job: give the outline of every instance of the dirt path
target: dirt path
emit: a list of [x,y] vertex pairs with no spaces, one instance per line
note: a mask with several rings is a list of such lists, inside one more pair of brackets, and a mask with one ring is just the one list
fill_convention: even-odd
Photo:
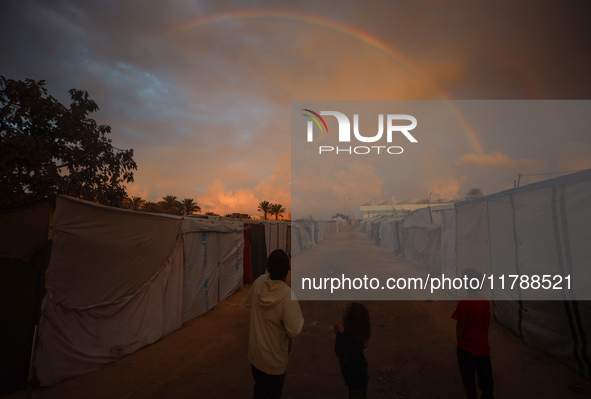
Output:
[[[252,380],[247,354],[249,310],[242,305],[249,287],[247,286],[216,306],[212,311],[187,323],[184,327],[154,344],[95,372],[60,383],[53,387],[33,390],[33,398],[57,399],[72,398],[122,398],[129,399],[152,398],[249,398],[252,394]],[[462,398],[462,390],[455,358],[455,325],[450,316],[456,306],[454,301],[365,301],[372,317],[373,335],[366,352],[370,373],[369,398]],[[591,396],[591,383],[563,364],[532,347],[524,345],[517,336],[493,321],[490,330],[491,353],[497,398],[582,398]],[[344,301],[300,301],[301,307],[306,321],[288,368],[283,398],[346,398],[347,394],[333,350],[334,338],[330,327],[339,320]],[[316,251],[348,238],[356,232],[340,232],[318,245]],[[390,254],[392,261],[400,267],[413,268],[401,258]],[[356,244],[363,245],[375,247],[369,238],[357,235]],[[583,392],[575,393],[567,389],[570,383],[582,384]],[[25,391],[7,397],[26,398]],[[378,249],[375,261],[384,256]]]

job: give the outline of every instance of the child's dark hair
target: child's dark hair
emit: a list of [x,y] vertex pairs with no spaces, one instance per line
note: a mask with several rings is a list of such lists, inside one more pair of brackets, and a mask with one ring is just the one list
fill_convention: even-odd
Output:
[[343,315],[344,333],[350,334],[361,346],[366,347],[371,334],[371,327],[369,313],[365,306],[356,302],[351,302],[345,309]]
[[269,256],[267,262],[267,269],[270,275],[270,280],[280,280],[286,277],[288,274],[290,266],[290,261],[289,257],[284,250],[280,249],[275,249]]

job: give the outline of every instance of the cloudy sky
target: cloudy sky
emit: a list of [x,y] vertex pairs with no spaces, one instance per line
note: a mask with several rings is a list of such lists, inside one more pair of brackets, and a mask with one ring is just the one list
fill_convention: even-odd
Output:
[[[290,107],[293,100],[519,100],[579,100],[591,98],[591,27],[587,20],[591,11],[584,1],[498,1],[494,2],[452,1],[158,1],[124,1],[8,0],[0,3],[0,74],[11,79],[44,79],[51,94],[67,104],[69,88],[85,89],[101,108],[93,118],[112,127],[111,139],[117,148],[133,148],[138,166],[134,183],[127,186],[129,194],[155,201],[168,194],[195,199],[204,211],[256,213],[257,203],[263,200],[280,203],[291,211]],[[509,137],[476,130],[470,135],[455,133],[430,142],[422,141],[420,149],[408,157],[412,164],[398,166],[393,183],[376,173],[371,190],[358,193],[354,187],[335,187],[332,194],[350,196],[357,202],[393,197],[398,201],[423,199],[431,192],[434,198],[462,198],[470,187],[480,187],[487,194],[510,187],[518,173],[526,175],[521,184],[555,176],[551,173],[591,168],[591,132],[576,127],[541,136],[534,129]],[[443,152],[441,143],[456,150]]]

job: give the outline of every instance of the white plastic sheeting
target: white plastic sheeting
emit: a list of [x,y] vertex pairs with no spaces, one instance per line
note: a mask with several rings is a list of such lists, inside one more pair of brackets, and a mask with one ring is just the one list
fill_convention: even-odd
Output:
[[53,223],[54,237],[52,257],[46,275],[47,294],[42,307],[39,334],[39,344],[35,360],[38,378],[44,386],[50,386],[62,380],[95,370],[167,335],[182,326],[181,318],[183,283],[183,255],[180,231],[181,219],[120,210],[65,197],[58,197]]
[[288,237],[288,233],[289,223],[282,221],[265,221],[265,236],[266,240],[267,256],[272,252],[277,249],[283,249],[288,253],[290,252],[289,248],[290,246]]
[[[463,267],[473,267],[496,276],[512,274],[519,275],[551,275],[571,273],[573,290],[553,290],[554,297],[560,299],[552,301],[525,300],[533,298],[532,293],[519,290],[501,290],[498,283],[490,294],[494,300],[494,313],[497,320],[511,329],[527,343],[537,347],[568,364],[587,378],[591,377],[591,353],[588,335],[591,331],[591,308],[588,301],[589,292],[591,248],[589,241],[591,234],[591,169],[507,191],[456,206],[457,236],[456,251],[459,275]],[[551,293],[539,290],[533,294],[541,298]]]
[[[452,274],[455,270],[454,258],[455,246],[455,225],[452,221],[454,217],[454,209],[440,207],[422,208],[404,216],[393,218],[380,217],[361,222],[362,231],[372,233],[372,225],[379,224],[378,232],[379,236],[378,243],[391,249],[393,253],[400,253],[408,260],[434,273],[443,273],[445,264],[446,272]],[[446,224],[443,220],[443,212],[447,212]]]
[[345,223],[340,217],[336,220],[327,221],[305,220],[299,220],[292,222],[291,241],[291,250],[293,254],[299,253],[303,250],[308,249],[319,243],[333,234],[343,229]]
[[181,327],[182,323],[206,312],[241,287],[243,277],[244,223],[223,220],[161,215],[117,209],[67,197],[58,197],[54,219],[54,237],[52,257],[46,275],[47,295],[43,302],[39,333],[39,345],[35,358],[35,366],[42,385],[50,386],[62,380],[93,371],[108,363],[121,358],[167,335]]
[[183,303],[183,323],[211,310],[220,300],[225,299],[241,287],[243,278],[244,224],[239,222],[205,219],[188,217],[183,219],[182,229],[185,257]]
[[[446,209],[441,212],[441,271],[444,276],[450,278],[456,277],[456,216],[455,209]],[[453,288],[446,287],[445,290],[452,295],[454,292]]]

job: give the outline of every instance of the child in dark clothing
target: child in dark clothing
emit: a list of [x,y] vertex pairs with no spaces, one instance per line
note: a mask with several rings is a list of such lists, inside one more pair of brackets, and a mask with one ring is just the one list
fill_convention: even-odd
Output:
[[335,352],[339,358],[339,362],[341,373],[349,390],[349,399],[363,399],[367,397],[367,387],[369,378],[368,373],[368,364],[363,352],[371,335],[371,328],[368,309],[363,305],[353,302],[346,307],[343,317],[343,324],[344,328],[337,324],[333,325],[333,330],[336,335],[335,344]]
[[[457,322],[456,326],[457,344],[457,358],[461,376],[467,399],[477,399],[477,384],[482,391],[481,399],[493,399],[493,380],[490,356],[490,348],[488,340],[489,316],[490,307],[487,298],[476,291],[467,290],[468,297],[459,301],[456,309],[452,316]],[[478,271],[471,269],[466,269],[463,275],[469,279],[475,278],[480,281],[484,277]]]

